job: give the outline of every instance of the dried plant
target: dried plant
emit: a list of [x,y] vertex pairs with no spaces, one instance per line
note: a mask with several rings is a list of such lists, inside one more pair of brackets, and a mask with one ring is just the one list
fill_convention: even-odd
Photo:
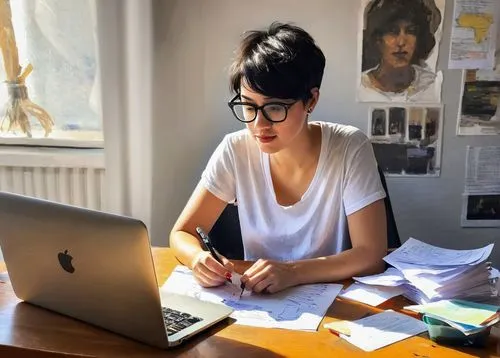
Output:
[[17,128],[21,129],[28,137],[32,137],[29,116],[30,114],[39,121],[45,132],[46,137],[51,133],[54,123],[49,113],[40,106],[32,102],[28,96],[28,91],[25,83],[27,76],[33,71],[33,66],[29,63],[23,70],[19,63],[19,55],[12,23],[12,16],[10,4],[10,0],[0,0],[0,45],[3,57],[4,67],[6,74],[6,83],[8,90],[9,99],[5,107],[5,115],[0,124],[0,131],[4,131],[4,126],[7,121],[8,124],[7,131],[11,131]]

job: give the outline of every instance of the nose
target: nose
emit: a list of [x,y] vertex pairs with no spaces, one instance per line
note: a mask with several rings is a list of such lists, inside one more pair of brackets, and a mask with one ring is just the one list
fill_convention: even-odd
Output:
[[406,45],[407,41],[407,35],[405,31],[403,30],[401,30],[398,35],[397,38],[397,45],[400,47],[404,47]]
[[268,128],[272,126],[272,122],[269,121],[264,115],[262,111],[263,110],[258,110],[256,118],[254,122],[254,127],[257,128]]

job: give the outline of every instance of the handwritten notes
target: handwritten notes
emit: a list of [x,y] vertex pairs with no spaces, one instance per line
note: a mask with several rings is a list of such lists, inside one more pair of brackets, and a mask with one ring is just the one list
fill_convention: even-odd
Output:
[[211,288],[203,288],[195,280],[190,270],[183,266],[177,266],[166,282],[161,288],[160,291],[187,295],[201,300],[224,304],[235,309],[231,317],[235,319],[237,324],[261,327],[278,328],[312,331],[316,330],[328,308],[342,289],[342,285],[336,284],[316,284],[297,286],[275,294],[256,294],[246,291],[240,299],[241,290],[233,275],[233,284],[228,283],[219,287]]
[[340,336],[352,344],[364,350],[369,352],[405,339],[423,332],[427,330],[427,326],[423,322],[411,317],[389,310],[359,320],[347,323],[350,335],[341,334]]

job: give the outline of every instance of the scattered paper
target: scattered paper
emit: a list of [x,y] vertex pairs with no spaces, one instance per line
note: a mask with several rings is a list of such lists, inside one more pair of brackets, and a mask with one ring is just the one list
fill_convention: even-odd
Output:
[[492,296],[492,287],[488,278],[489,274],[490,264],[486,262],[492,251],[494,245],[490,244],[482,248],[471,250],[455,250],[438,247],[411,238],[401,246],[383,259],[402,273],[408,282],[404,284],[405,291],[403,295],[413,301],[419,303],[425,303],[444,299],[457,298],[472,300],[483,299]]
[[460,300],[444,300],[440,301],[421,305],[408,306],[404,308],[420,313],[428,313],[446,319],[473,326],[479,326],[483,324],[493,316],[500,310],[500,307],[487,304],[477,303]]
[[389,267],[384,273],[374,275],[359,277],[353,277],[354,280],[368,285],[396,286],[403,285],[401,284],[407,283],[407,281],[401,272],[397,269],[393,267]]
[[355,283],[351,285],[338,296],[350,299],[373,306],[377,306],[388,300],[393,297],[400,295],[404,292],[404,287],[399,286],[397,287],[387,287],[381,286],[367,285],[359,283]]
[[365,351],[369,352],[405,339],[423,332],[427,330],[425,323],[421,321],[403,314],[388,310],[347,324],[350,331],[350,335],[339,334],[342,338]]
[[492,279],[498,279],[500,277],[500,273],[498,269],[492,267],[490,270],[489,277],[490,281]]
[[449,61],[449,69],[493,69],[496,45],[497,31],[497,23],[499,19],[500,8],[498,5],[498,0],[455,0],[454,13],[454,19],[451,34],[451,47]]
[[349,326],[350,321],[346,321],[342,320],[340,321],[336,321],[329,323],[325,324],[324,327],[325,328],[335,331],[335,332],[343,334],[347,336],[350,336],[351,332]]
[[431,245],[415,239],[411,238],[400,247],[385,257],[384,260],[394,267],[398,268],[400,262],[407,263],[418,263],[419,266],[442,266],[465,265],[470,265],[480,263],[489,257],[493,248],[493,243],[482,248],[470,250],[456,250],[443,248]]
[[260,327],[313,331],[317,329],[327,310],[344,286],[337,284],[316,284],[297,286],[272,295],[266,294],[256,294],[245,291],[244,297],[239,297],[241,290],[238,283],[236,284],[233,276],[233,284],[228,283],[222,286],[214,288],[203,288],[197,283],[189,269],[184,266],[177,266],[160,290],[160,291],[177,293],[197,298],[201,300],[224,304],[235,309],[231,316],[239,324]]

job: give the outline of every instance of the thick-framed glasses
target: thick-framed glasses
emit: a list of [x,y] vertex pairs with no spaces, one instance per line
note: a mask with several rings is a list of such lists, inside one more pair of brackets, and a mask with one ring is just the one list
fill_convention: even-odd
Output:
[[266,119],[271,122],[276,123],[283,122],[287,117],[289,108],[294,105],[297,101],[291,103],[279,102],[269,102],[261,106],[257,106],[256,104],[248,102],[242,102],[238,93],[228,104],[236,118],[240,121],[246,123],[253,122],[257,117],[258,110],[260,110]]

